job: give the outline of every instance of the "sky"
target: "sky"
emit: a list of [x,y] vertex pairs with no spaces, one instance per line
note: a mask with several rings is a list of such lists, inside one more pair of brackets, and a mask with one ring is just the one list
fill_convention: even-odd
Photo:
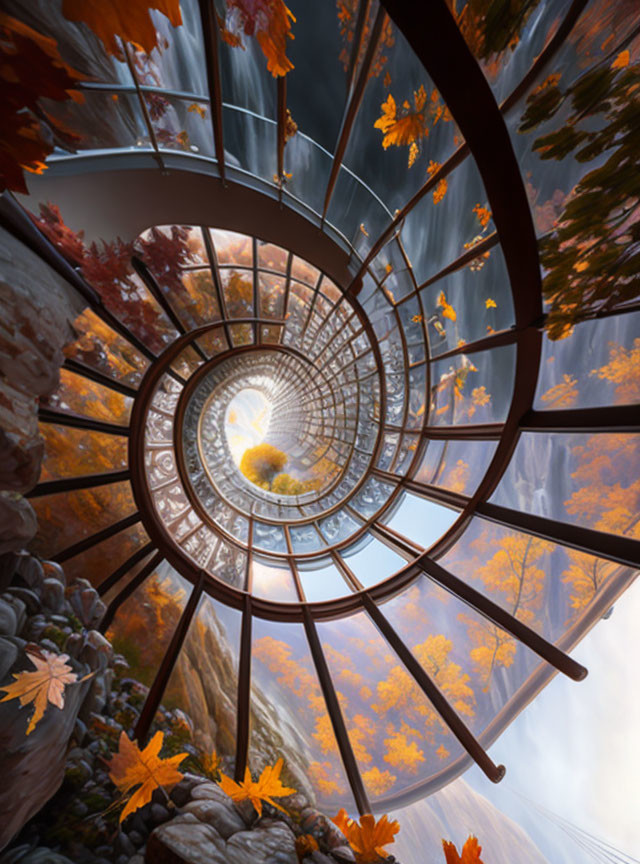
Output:
[[610,618],[600,621],[573,651],[572,656],[589,669],[589,676],[578,684],[559,674],[552,681],[510,726],[489,751],[493,759],[507,766],[506,778],[495,786],[475,766],[464,775],[465,781],[526,830],[551,864],[590,864],[591,858],[572,840],[522,799],[521,795],[640,860],[640,692],[638,673],[640,654],[640,579],[636,581],[615,604]]

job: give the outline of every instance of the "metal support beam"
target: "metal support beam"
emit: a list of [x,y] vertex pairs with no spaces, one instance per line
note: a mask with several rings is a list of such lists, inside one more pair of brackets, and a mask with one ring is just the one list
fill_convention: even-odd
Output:
[[25,497],[30,498],[41,497],[47,495],[96,487],[131,479],[128,468],[123,470],[52,480],[40,483],[32,490],[26,493]]
[[207,81],[210,98],[210,107],[213,136],[217,163],[221,181],[225,181],[225,158],[223,137],[222,93],[220,73],[218,30],[215,8],[213,0],[199,0],[201,20],[204,42],[206,62]]
[[177,624],[174,632],[148,693],[134,730],[134,738],[141,744],[145,743],[152,723],[179,655],[203,591],[204,581],[205,576],[202,572],[197,582],[193,587],[187,603]]
[[399,657],[409,672],[453,734],[490,780],[496,784],[505,776],[505,768],[501,765],[495,765],[488,755],[449,703],[443,694],[370,597],[364,593],[363,598],[364,607],[383,636]]
[[163,557],[161,552],[157,552],[153,557],[140,571],[118,594],[109,605],[101,622],[98,629],[104,634],[109,628],[118,609],[135,591],[148,577],[162,561]]
[[630,567],[640,568],[640,541],[632,538],[603,532],[564,522],[560,522],[487,502],[479,502],[476,508],[476,514],[497,523],[521,530],[550,541],[574,548],[586,553],[611,560]]
[[252,612],[250,595],[246,594],[243,600],[243,605],[238,678],[236,728],[236,752],[234,773],[236,781],[240,782],[244,779],[245,769],[248,763],[249,737],[250,731],[251,665],[252,630]]
[[83,429],[108,434],[127,437],[129,434],[129,427],[117,424],[99,420],[69,412],[55,410],[41,405],[38,411],[38,419],[40,423],[52,424],[74,428]]
[[469,584],[451,573],[425,555],[417,562],[427,577],[464,602],[475,611],[509,633],[551,665],[570,678],[576,681],[580,681],[587,677],[587,669],[508,612]]
[[79,554],[108,539],[118,533],[136,524],[141,521],[141,515],[138,511],[130,515],[60,551],[60,552],[51,557],[54,562],[61,564]]
[[103,580],[97,588],[98,593],[102,597],[124,577],[135,565],[141,561],[154,550],[153,544],[149,542],[135,552],[121,565],[116,570]]
[[358,767],[325,657],[321,647],[316,628],[308,607],[303,608],[305,630],[316,670],[345,770],[358,810],[360,814],[371,813],[371,808]]

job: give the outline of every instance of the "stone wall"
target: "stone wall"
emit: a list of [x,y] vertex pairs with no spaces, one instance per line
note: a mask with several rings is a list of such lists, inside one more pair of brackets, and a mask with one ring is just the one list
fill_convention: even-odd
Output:
[[37,484],[44,445],[38,433],[37,416],[39,397],[52,393],[58,385],[60,367],[64,359],[62,348],[76,337],[71,324],[85,305],[67,283],[35,254],[5,230],[0,227],[0,553],[22,549],[36,533],[37,521],[33,509],[22,496]]

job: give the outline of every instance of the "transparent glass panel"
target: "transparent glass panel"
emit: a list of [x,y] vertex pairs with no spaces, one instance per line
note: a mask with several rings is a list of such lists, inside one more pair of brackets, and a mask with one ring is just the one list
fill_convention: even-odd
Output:
[[[354,752],[368,794],[374,800],[381,799],[399,789],[425,779],[439,770],[445,760],[459,755],[462,749],[454,737],[446,732],[435,710],[365,613],[358,613],[349,617],[331,622],[318,622],[317,627],[328,666],[341,699],[343,712]],[[473,692],[468,685],[468,676],[458,673],[458,708],[469,714],[473,709]],[[446,649],[438,659],[448,661]],[[446,757],[443,751],[437,752],[440,746],[447,750]]]
[[78,340],[64,348],[65,356],[75,359],[120,382],[136,388],[150,362],[133,347],[133,346],[117,334],[90,310],[86,309],[73,322],[74,328],[79,334]]
[[40,482],[69,477],[120,470],[127,466],[127,439],[120,436],[46,423],[39,423],[39,430],[45,442],[45,451],[41,471]]
[[386,579],[406,565],[406,559],[370,534],[366,534],[352,545],[340,550],[339,554],[349,568],[364,587],[369,587]]
[[[253,620],[250,762],[254,777],[267,763],[273,765],[278,757],[284,758],[283,782],[299,790],[326,812],[334,813],[342,806],[355,813],[354,804],[302,624]],[[286,808],[286,798],[281,802]]]
[[543,434],[526,433],[521,434],[510,463],[491,499],[494,503],[533,514],[614,534],[638,537],[640,503],[640,435],[607,433]]
[[458,512],[440,504],[405,491],[399,498],[390,511],[382,517],[381,522],[426,549],[430,548],[454,523],[459,516]]
[[224,265],[251,266],[253,262],[253,248],[252,237],[234,232],[212,228],[210,231],[211,238],[213,242],[217,260],[220,265]]
[[129,419],[133,400],[116,391],[69,371],[64,368],[60,368],[60,382],[55,392],[47,397],[41,397],[40,404],[53,409],[82,415],[104,421],[127,426]]
[[430,425],[453,425],[471,423],[476,424],[500,422],[506,418],[512,396],[515,370],[516,349],[513,345],[467,355],[463,354],[431,363],[431,402],[429,418]]
[[120,532],[94,546],[64,563],[64,570],[69,584],[77,578],[88,579],[94,587],[97,587],[139,549],[148,543],[149,539],[145,530],[140,522]]
[[290,567],[284,559],[270,559],[254,554],[251,560],[252,593],[256,596],[279,602],[298,602],[298,596]]
[[64,549],[130,515],[136,510],[130,484],[126,481],[93,488],[33,498],[30,502],[38,516],[39,532],[29,546],[30,551],[48,560]]
[[429,440],[423,457],[414,479],[420,482],[441,487],[461,494],[472,495],[482,479],[495,452],[498,442],[492,441]]
[[[154,722],[163,728],[178,726],[185,719],[175,714],[177,708],[186,715],[187,733],[199,760],[216,752],[221,758],[221,770],[233,776],[235,757],[239,648],[242,614],[238,611],[225,606],[207,595],[200,599],[196,614],[193,618]],[[175,743],[183,745],[184,739]]]
[[106,634],[116,653],[122,654],[129,664],[129,675],[149,688],[152,684],[192,589],[191,585],[167,562],[163,561],[118,609]]
[[330,558],[316,558],[311,561],[301,560],[297,562],[298,573],[306,601],[310,603],[331,600],[345,595],[351,592],[351,589],[342,575]]
[[612,404],[633,404],[640,401],[640,332],[640,313],[629,313],[577,324],[565,338],[553,342],[545,332],[534,407],[538,410],[552,410],[606,406]]

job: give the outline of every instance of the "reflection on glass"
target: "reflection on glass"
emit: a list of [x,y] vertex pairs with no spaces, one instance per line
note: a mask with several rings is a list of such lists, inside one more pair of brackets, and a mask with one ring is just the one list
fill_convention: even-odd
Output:
[[252,593],[259,597],[263,597],[270,600],[280,602],[297,602],[299,598],[293,579],[291,569],[285,560],[270,559],[254,554],[251,560],[251,575]]
[[316,558],[310,561],[300,560],[297,564],[298,573],[306,601],[310,603],[331,600],[346,595],[352,590],[335,564],[328,558]]
[[407,564],[406,560],[399,554],[370,534],[366,534],[352,545],[340,550],[340,556],[358,580],[365,588],[378,583],[388,578]]

